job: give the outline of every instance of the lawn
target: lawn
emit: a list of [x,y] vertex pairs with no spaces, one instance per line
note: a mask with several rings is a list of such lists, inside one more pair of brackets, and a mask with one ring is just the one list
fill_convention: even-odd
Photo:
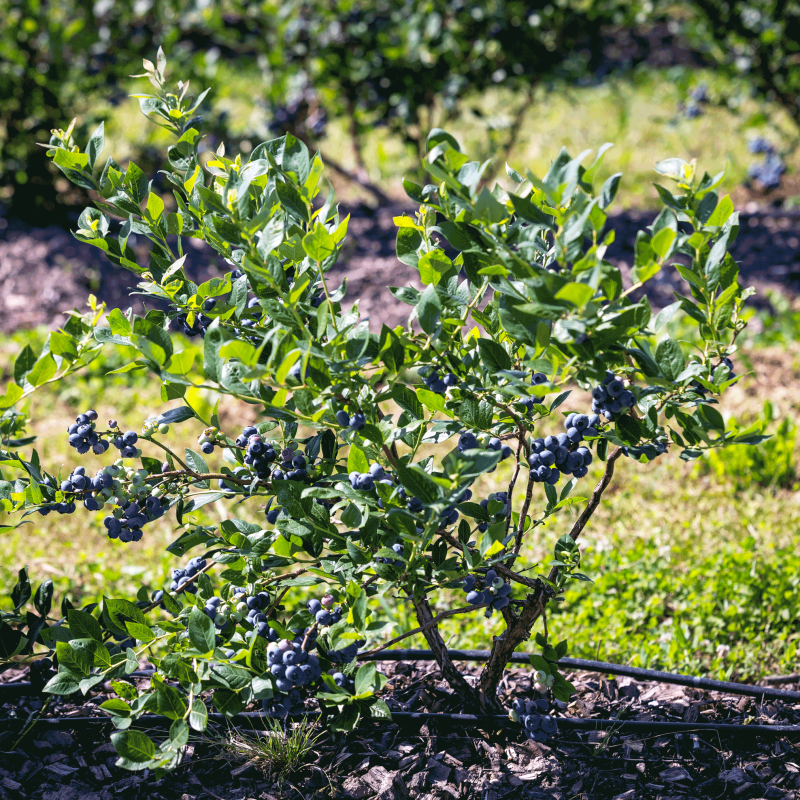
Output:
[[[798,416],[795,388],[800,377],[800,348],[790,345],[751,350],[741,362],[751,369],[723,400],[722,411],[743,420],[762,413],[763,398],[772,398],[770,430],[777,431],[781,420],[789,419],[775,439],[759,447],[761,454],[734,447],[716,460],[684,463],[673,453],[645,467],[627,459],[619,463],[613,484],[583,537],[583,570],[595,583],[572,583],[563,601],[547,616],[551,634],[571,641],[571,654],[626,663],[747,679],[794,668],[798,636],[797,608],[800,604],[800,557],[795,548],[800,515],[794,467],[796,460],[793,421]],[[31,516],[31,523],[3,536],[0,582],[10,590],[19,567],[28,563],[33,581],[52,578],[58,598],[65,592],[74,602],[85,603],[107,596],[131,597],[142,583],[152,590],[161,586],[178,560],[163,550],[178,534],[171,515],[148,525],[141,543],[126,545],[106,538],[99,513],[80,510],[71,516]],[[100,359],[74,381],[35,391],[22,409],[30,418],[41,460],[49,471],[67,473],[79,462],[66,442],[66,426],[77,413],[94,406],[103,421],[113,415],[123,427],[138,429],[147,415],[165,408],[157,384],[138,371],[103,378],[104,374],[128,361],[124,352],[107,347]],[[522,553],[529,576],[546,572],[554,541],[569,529],[572,519],[568,512],[552,518]],[[487,620],[481,614],[442,625],[452,647],[486,647],[499,628],[496,617]],[[253,409],[228,399],[219,416],[229,431],[253,420]],[[0,368],[7,379],[16,353],[33,334],[19,333],[0,342]],[[403,606],[387,597],[382,600],[396,624],[394,634],[416,626]],[[192,445],[201,425],[173,427],[167,443],[179,449]],[[231,509],[218,502],[197,513],[202,522],[219,522]],[[500,489],[509,472],[506,463],[480,487],[480,495]],[[575,493],[587,495],[602,469],[597,461]],[[187,397],[203,417],[209,413],[208,398],[192,391]],[[456,592],[437,598],[441,610],[463,602],[463,594]],[[258,519],[263,512],[254,500],[247,512],[237,508],[236,515]],[[89,473],[106,459],[92,455],[80,458]],[[563,407],[583,408],[585,401],[577,392]],[[421,635],[408,640],[408,646],[425,646]],[[781,454],[783,470],[776,478],[777,453]],[[286,597],[291,606],[300,602],[300,594]]]

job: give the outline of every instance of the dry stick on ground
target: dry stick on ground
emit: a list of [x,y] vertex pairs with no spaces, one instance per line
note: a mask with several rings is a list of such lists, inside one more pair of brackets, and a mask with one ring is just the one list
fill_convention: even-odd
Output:
[[[530,637],[530,632],[544,609],[551,593],[550,587],[542,586],[536,594],[528,596],[515,624],[507,629],[501,636],[494,639],[490,656],[481,673],[479,684],[479,700],[482,710],[497,709],[497,689],[509,659],[519,645]],[[573,525],[570,535],[573,540],[577,540],[600,503],[602,496],[613,476],[616,462],[622,454],[622,447],[617,447],[608,457],[603,475],[594,490],[588,504]],[[549,581],[554,582],[558,576],[559,568],[553,567],[549,575]]]

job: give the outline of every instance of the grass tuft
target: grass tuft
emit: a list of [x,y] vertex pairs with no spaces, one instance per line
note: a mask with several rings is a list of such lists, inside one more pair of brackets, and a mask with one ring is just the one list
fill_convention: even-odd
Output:
[[278,720],[268,720],[269,730],[265,732],[255,731],[249,734],[233,728],[222,743],[225,751],[233,758],[248,762],[261,771],[264,775],[280,781],[289,779],[295,771],[306,763],[322,733],[316,723],[304,719],[295,725],[288,725],[285,731]]

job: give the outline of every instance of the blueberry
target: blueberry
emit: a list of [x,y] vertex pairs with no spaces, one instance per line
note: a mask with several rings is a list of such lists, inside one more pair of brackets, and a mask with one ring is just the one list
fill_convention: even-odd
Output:
[[541,463],[546,467],[550,467],[556,463],[556,458],[555,454],[551,451],[546,449],[539,453],[539,458]]
[[598,386],[593,389],[592,394],[593,399],[598,403],[602,403],[606,401],[608,397],[606,390],[603,386]]
[[458,382],[458,378],[455,374],[451,372],[446,375],[443,380],[444,384],[448,387],[455,386]]
[[583,458],[581,454],[576,451],[568,454],[566,461],[566,465],[569,470],[575,470],[583,466]]
[[540,385],[548,381],[547,374],[540,372],[538,372],[533,374],[531,381],[531,385]]
[[361,412],[357,412],[350,417],[349,427],[354,430],[359,430],[363,428],[366,424],[366,420],[365,415]]
[[136,448],[132,446],[126,446],[121,449],[120,454],[122,458],[132,458],[136,456]]
[[62,492],[70,492],[74,490],[73,483],[69,480],[65,480],[61,482],[60,488]]
[[581,431],[585,430],[589,425],[588,416],[583,414],[579,414],[574,416],[573,423],[573,427]]
[[201,450],[204,454],[209,455],[213,453],[215,448],[213,442],[204,442],[201,446]]
[[615,378],[606,385],[606,390],[610,398],[617,398],[621,395],[624,390],[624,387],[621,381],[620,381]]
[[338,424],[342,427],[348,427],[350,424],[350,418],[348,414],[344,409],[341,409],[336,412],[336,420]]
[[628,390],[623,391],[618,400],[622,408],[629,408],[634,405],[635,401],[635,396]]
[[567,431],[567,435],[571,442],[578,442],[583,439],[583,435],[580,430],[575,427],[570,427]]
[[126,431],[122,436],[123,443],[129,447],[135,444],[138,440],[138,435],[133,431]]

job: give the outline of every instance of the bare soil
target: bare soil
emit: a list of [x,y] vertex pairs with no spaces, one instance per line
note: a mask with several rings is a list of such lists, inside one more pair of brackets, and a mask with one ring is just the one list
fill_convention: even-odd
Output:
[[[110,264],[97,249],[79,242],[61,227],[33,228],[11,220],[0,220],[0,265],[0,333],[42,325],[53,328],[63,324],[67,310],[84,308],[89,292],[112,307],[143,309],[140,298],[130,296],[138,281],[135,275]],[[351,215],[349,240],[329,280],[335,286],[347,275],[347,305],[357,300],[363,315],[369,315],[371,328],[377,332],[383,323],[392,326],[406,323],[410,309],[392,296],[389,286],[420,285],[416,270],[398,261],[394,253],[395,229],[392,217],[413,211],[410,207],[398,205],[373,210],[360,205],[349,210]],[[759,293],[754,302],[765,306],[767,292],[774,291],[793,298],[800,292],[800,212],[756,211],[742,214],[740,235],[733,248],[733,255],[740,263],[742,284],[755,286]],[[616,230],[616,239],[607,256],[621,268],[629,284],[636,232],[653,222],[653,212],[628,212],[611,217],[608,226]],[[201,242],[189,240],[188,272],[198,283],[232,268]],[[664,270],[648,285],[652,304],[656,309],[674,301],[673,290],[688,294],[688,287],[674,270]],[[147,241],[140,237],[135,246],[140,264],[147,264]]]

